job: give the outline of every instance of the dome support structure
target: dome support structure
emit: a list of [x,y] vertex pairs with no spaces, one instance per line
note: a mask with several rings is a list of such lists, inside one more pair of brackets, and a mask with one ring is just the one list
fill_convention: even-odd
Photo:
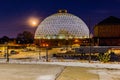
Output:
[[[69,45],[69,40],[70,42],[70,43],[74,44],[74,40],[78,39],[80,43],[81,42],[83,41],[81,40],[88,39],[89,37],[89,30],[87,26],[82,19],[74,15],[67,12],[67,10],[63,9],[61,10],[59,10],[58,13],[52,14],[54,15],[49,16],[42,21],[38,27],[35,32],[35,40],[37,40],[41,39],[41,44],[42,42],[41,46],[42,45],[46,44],[53,45],[53,43],[57,46],[61,45],[65,45],[65,44]],[[68,44],[66,43],[67,41],[68,43]],[[79,42],[78,44],[80,44]]]

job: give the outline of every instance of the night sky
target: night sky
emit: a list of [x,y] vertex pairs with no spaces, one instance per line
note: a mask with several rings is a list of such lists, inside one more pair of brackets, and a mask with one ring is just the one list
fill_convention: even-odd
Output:
[[69,13],[71,13],[79,17],[84,20],[87,25],[91,27],[91,31],[93,27],[93,26],[102,20],[110,16],[115,16],[119,18],[120,18],[120,0],[0,0],[0,37],[5,36],[7,36],[11,38],[16,37],[18,33],[20,33],[24,31],[29,31],[33,33],[35,33],[34,32],[36,28],[30,27],[30,25],[28,25],[27,20],[31,17],[35,17],[39,19],[41,21],[48,16],[55,13],[60,9],[67,9]]

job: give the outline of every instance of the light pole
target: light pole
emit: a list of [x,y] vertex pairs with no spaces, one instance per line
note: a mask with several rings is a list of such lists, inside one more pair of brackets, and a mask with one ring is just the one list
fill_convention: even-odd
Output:
[[39,61],[41,58],[41,39],[39,39]]
[[48,47],[46,45],[46,62],[48,62]]
[[5,54],[6,62],[9,62],[9,58],[8,49],[8,44],[9,43],[5,42],[5,46],[6,50],[5,48]]
[[89,64],[91,61],[91,40],[90,33],[91,27],[90,26],[91,22],[90,24],[90,17],[89,19]]
[[46,48],[46,62],[50,61],[48,59],[48,44],[46,42],[44,47]]
[[91,61],[91,38],[89,36],[89,64]]

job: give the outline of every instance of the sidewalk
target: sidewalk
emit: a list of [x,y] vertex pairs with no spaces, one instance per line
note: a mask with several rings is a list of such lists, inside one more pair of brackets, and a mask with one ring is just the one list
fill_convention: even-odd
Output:
[[74,67],[66,67],[59,77],[58,76],[57,80],[99,80],[99,76],[100,75],[89,72],[89,70],[97,70],[92,68],[88,68]]

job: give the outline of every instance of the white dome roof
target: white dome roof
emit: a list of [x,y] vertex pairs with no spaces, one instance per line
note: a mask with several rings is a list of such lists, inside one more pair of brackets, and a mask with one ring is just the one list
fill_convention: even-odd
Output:
[[69,13],[65,12],[63,13],[62,11],[61,13],[57,13],[50,16],[43,20],[39,26],[38,27],[35,33],[35,39],[59,39],[74,38],[87,38],[89,35],[89,30],[86,24],[78,17]]

